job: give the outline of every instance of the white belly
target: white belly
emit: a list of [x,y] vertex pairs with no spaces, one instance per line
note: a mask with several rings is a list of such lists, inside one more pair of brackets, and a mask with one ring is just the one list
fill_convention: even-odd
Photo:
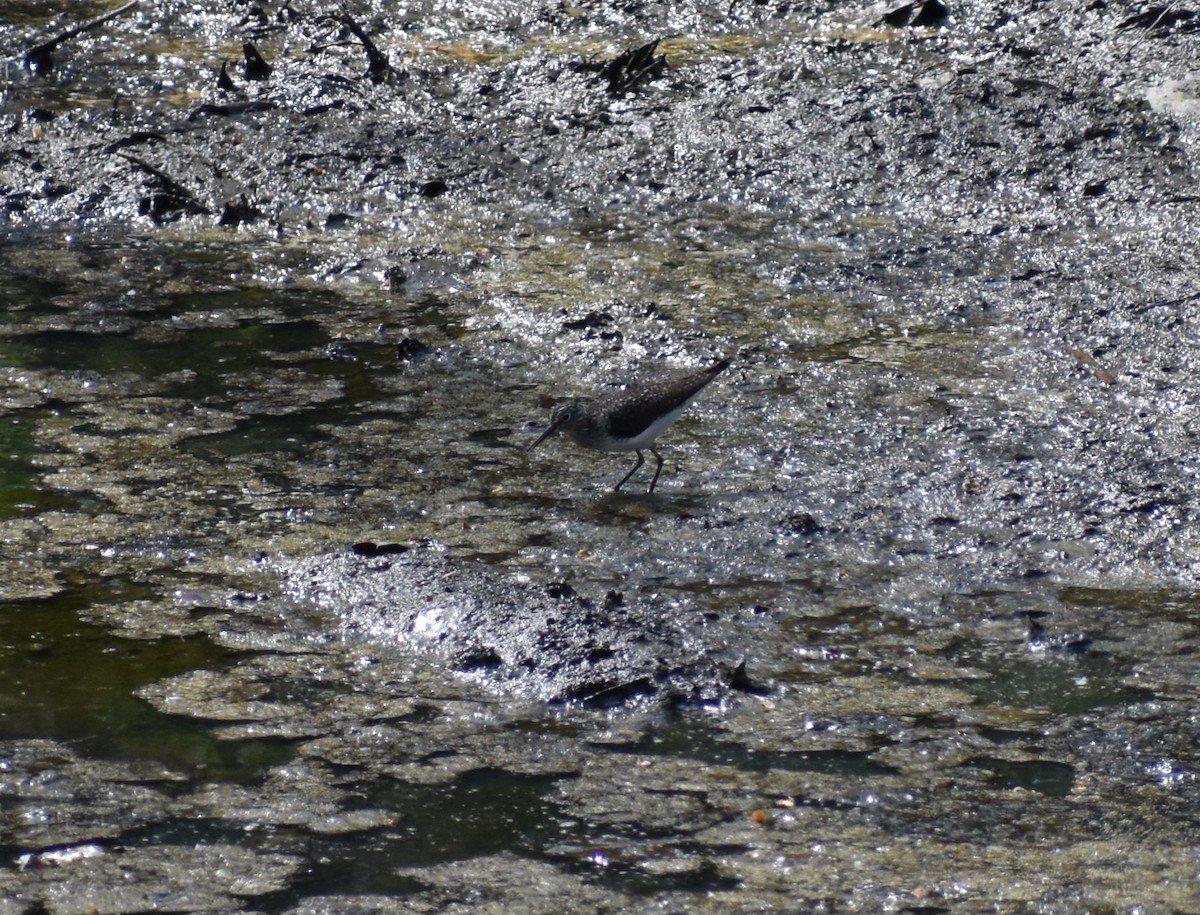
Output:
[[662,415],[635,437],[627,439],[614,439],[604,445],[602,450],[612,452],[625,452],[649,448],[655,441],[682,413],[689,404],[685,403],[669,413]]

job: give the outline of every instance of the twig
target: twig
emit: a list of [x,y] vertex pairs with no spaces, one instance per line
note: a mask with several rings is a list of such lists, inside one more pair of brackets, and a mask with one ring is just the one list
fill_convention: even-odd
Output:
[[1137,48],[1141,43],[1158,25],[1167,14],[1176,4],[1179,0],[1171,0],[1161,11],[1151,24],[1147,26],[1144,34],[1138,37],[1128,50],[1127,56],[1132,54],[1133,50]]
[[198,200],[194,194],[164,172],[138,156],[119,151],[115,154],[135,165],[156,181],[161,193],[152,192],[139,203],[143,214],[149,216],[156,222],[164,222],[174,214],[183,213],[194,215],[211,214],[211,210]]
[[27,51],[24,57],[25,66],[34,73],[49,73],[53,68],[53,53],[57,47],[84,32],[99,26],[137,6],[138,0],[131,0],[123,5],[94,19],[64,31],[50,40]]
[[375,83],[381,83],[392,77],[396,72],[390,63],[386,55],[381,52],[361,26],[347,13],[343,12],[337,20],[354,35],[364,47],[369,61],[367,76]]

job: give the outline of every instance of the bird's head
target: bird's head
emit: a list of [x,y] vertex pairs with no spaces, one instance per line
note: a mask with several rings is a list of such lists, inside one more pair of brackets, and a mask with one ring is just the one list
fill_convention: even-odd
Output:
[[569,428],[578,422],[584,414],[584,407],[581,401],[572,401],[555,408],[552,413],[550,424],[542,434],[528,447],[530,451],[548,437],[564,428]]

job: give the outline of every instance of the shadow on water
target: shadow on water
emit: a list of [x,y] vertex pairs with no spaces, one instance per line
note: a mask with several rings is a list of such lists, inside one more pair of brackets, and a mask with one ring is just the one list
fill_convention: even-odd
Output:
[[229,431],[195,436],[179,444],[182,451],[204,458],[214,459],[271,453],[288,454],[302,454],[312,445],[329,437],[319,428],[320,423],[332,415],[329,410],[317,410],[299,414],[289,414],[285,416],[257,416],[242,422]]
[[463,774],[452,786],[376,783],[368,788],[364,802],[396,812],[395,827],[345,838],[313,838],[312,865],[306,878],[295,888],[299,897],[307,892],[334,893],[402,893],[414,891],[420,884],[404,870],[512,851],[537,855],[559,838],[563,827],[559,810],[547,797],[557,779],[551,776],[529,776],[485,768]]
[[291,748],[280,742],[230,742],[216,740],[204,722],[161,714],[133,694],[137,688],[174,674],[205,667],[221,667],[236,655],[204,638],[134,640],[116,637],[78,620],[78,610],[92,603],[117,598],[122,586],[104,583],[93,588],[77,588],[46,599],[8,603],[0,614],[0,665],[7,685],[0,695],[0,741],[34,737],[61,740],[88,754],[111,759],[154,761],[191,776],[242,781],[257,777],[265,768],[291,757]]
[[1023,709],[1036,709],[1053,714],[1074,715],[1101,708],[1118,707],[1148,701],[1155,697],[1152,691],[1122,682],[1128,671],[1128,662],[1100,652],[1092,652],[1081,655],[1060,654],[1019,656],[985,661],[978,666],[994,673],[990,678],[963,682],[960,686],[984,703]]
[[980,758],[966,762],[966,766],[991,773],[992,786],[1004,791],[1019,788],[1037,792],[1049,797],[1061,798],[1069,795],[1075,782],[1075,771],[1073,767],[1064,763],[1046,760],[1014,761],[990,758]]
[[44,511],[78,508],[78,497],[71,495],[49,491],[38,484],[42,475],[31,461],[36,454],[33,436],[39,422],[44,416],[41,411],[22,411],[12,413],[0,420],[0,518],[32,516]]
[[808,772],[849,777],[868,777],[895,774],[897,770],[889,766],[879,764],[870,758],[874,751],[845,751],[841,750],[795,751],[760,750],[729,740],[704,723],[682,716],[665,728],[657,729],[634,742],[605,746],[608,750],[619,753],[692,759],[707,766],[727,766],[740,771],[758,773],[776,770],[791,772]]
[[[317,322],[303,320],[292,322],[239,321],[233,326],[194,328],[174,332],[175,338],[159,342],[144,339],[130,332],[97,333],[73,330],[48,330],[9,339],[8,362],[16,364],[29,364],[58,369],[90,372],[106,375],[127,370],[148,377],[158,377],[189,367],[200,369],[227,370],[241,366],[249,368],[269,363],[271,353],[291,352],[323,346],[328,337]],[[222,392],[200,389],[178,393],[206,394]],[[186,353],[181,353],[181,346],[186,340]]]

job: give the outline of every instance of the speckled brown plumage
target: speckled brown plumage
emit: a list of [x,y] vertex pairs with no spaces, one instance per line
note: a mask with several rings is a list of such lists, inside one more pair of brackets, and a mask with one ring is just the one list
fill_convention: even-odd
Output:
[[575,400],[554,409],[549,427],[530,445],[531,449],[555,432],[562,431],[581,447],[610,452],[635,451],[638,459],[635,465],[615,487],[618,491],[644,463],[642,448],[650,450],[657,460],[657,467],[648,491],[653,492],[663,464],[663,459],[653,446],[655,441],[714,378],[730,365],[730,360],[723,359],[710,367],[674,380],[636,384],[610,395],[591,400]]

